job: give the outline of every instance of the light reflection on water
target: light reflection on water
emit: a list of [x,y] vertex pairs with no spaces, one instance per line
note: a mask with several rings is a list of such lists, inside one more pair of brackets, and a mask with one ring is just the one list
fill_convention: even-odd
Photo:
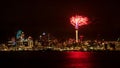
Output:
[[68,55],[66,56],[67,60],[65,66],[65,68],[93,68],[93,64],[91,63],[90,62],[90,58],[91,60],[89,52],[67,52],[64,54]]
[[68,58],[79,59],[89,59],[90,57],[89,52],[67,52],[64,54],[66,54]]
[[29,68],[27,67],[32,68],[30,67],[35,68],[110,68],[108,67],[116,68],[120,68],[120,52],[71,52],[73,51],[69,52],[59,52],[49,51],[45,52],[35,51],[26,52],[22,51],[24,52],[20,51],[22,52],[4,52],[6,53],[2,52],[0,54],[0,63],[3,63],[3,65],[10,64],[11,66],[12,67],[16,65],[16,68],[19,66],[19,68]]

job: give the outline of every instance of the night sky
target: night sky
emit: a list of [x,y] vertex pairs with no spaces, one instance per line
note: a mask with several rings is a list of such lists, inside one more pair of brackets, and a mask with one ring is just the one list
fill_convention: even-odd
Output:
[[80,27],[79,30],[79,34],[81,34],[85,36],[86,38],[91,39],[95,38],[98,36],[102,38],[108,39],[111,40],[116,40],[120,35],[120,13],[119,2],[115,1],[109,1],[111,0],[106,1],[102,0],[98,1],[98,0],[60,0],[54,0],[56,1],[51,0],[45,1],[47,0],[15,0],[3,0],[5,1],[1,2],[1,12],[2,10],[1,16],[2,16],[0,20],[0,40],[7,39],[8,37],[15,36],[16,33],[19,29],[23,30],[26,34],[26,35],[30,35],[34,37],[38,37],[42,32],[46,32],[51,34],[59,38],[60,37],[74,37],[75,35],[74,27],[70,24],[70,17],[76,15],[76,14],[88,17],[89,19],[89,24],[85,26]]

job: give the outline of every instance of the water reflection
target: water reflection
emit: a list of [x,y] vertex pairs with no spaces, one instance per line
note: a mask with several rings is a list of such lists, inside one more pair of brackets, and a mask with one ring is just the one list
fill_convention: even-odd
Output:
[[66,61],[65,68],[93,68],[93,65],[91,61],[89,60],[91,60],[89,52],[66,52],[65,55],[66,53],[66,58],[67,60]]
[[68,58],[77,59],[84,59],[82,58],[86,59],[90,58],[89,52],[66,52],[66,54]]
[[[120,68],[120,52],[41,52],[38,51],[34,52],[12,52],[0,53],[0,63],[3,63],[5,65],[10,64],[12,68],[15,64],[17,66],[16,68],[19,66],[21,68],[29,67],[38,68],[112,68],[110,67],[115,68]],[[21,66],[26,66],[24,67]]]

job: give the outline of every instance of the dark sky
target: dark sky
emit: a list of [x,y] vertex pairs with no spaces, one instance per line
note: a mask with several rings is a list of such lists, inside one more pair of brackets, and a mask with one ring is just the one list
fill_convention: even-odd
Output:
[[90,38],[97,37],[98,34],[104,38],[115,39],[120,36],[120,13],[119,2],[115,1],[113,1],[107,0],[109,1],[99,0],[101,1],[95,0],[57,0],[53,1],[53,0],[15,0],[3,0],[5,1],[1,2],[1,11],[2,11],[1,15],[2,17],[0,21],[1,25],[0,26],[1,35],[0,33],[1,40],[3,38],[11,37],[9,36],[14,36],[18,29],[22,29],[26,34],[31,35],[35,37],[43,32],[47,32],[57,36],[58,37],[65,37],[63,36],[73,37],[75,30],[74,32],[74,27],[71,25],[69,20],[71,16],[73,16],[77,14],[84,16],[87,16],[89,19],[89,23],[91,24],[84,26],[80,27],[79,32],[79,34],[82,34]]

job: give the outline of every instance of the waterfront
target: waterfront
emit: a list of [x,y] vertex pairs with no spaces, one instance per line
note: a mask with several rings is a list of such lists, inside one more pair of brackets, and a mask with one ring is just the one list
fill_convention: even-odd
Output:
[[[89,41],[84,41],[76,43],[72,41],[72,42],[68,40],[69,41],[61,42],[54,42],[54,40],[53,40],[49,42],[38,42],[38,40],[36,44],[36,42],[32,42],[32,44],[29,44],[29,41],[22,42],[18,43],[18,42],[14,45],[13,46],[13,42],[9,44],[8,43],[0,44],[0,51],[44,51],[48,50],[57,51],[120,51],[120,42],[118,41],[95,41],[97,40],[93,41],[91,41],[87,40]],[[40,44],[43,43],[45,44]]]
[[[10,66],[8,67],[23,68],[119,68],[120,66],[119,67],[120,61],[120,52],[116,51],[116,52],[111,51],[111,52],[106,51],[98,52],[87,52],[71,51],[67,52],[53,51],[14,51],[8,52],[4,51],[6,52],[0,52],[0,61],[1,65],[5,66],[3,67]],[[3,65],[4,64],[6,65]]]
[[112,41],[108,41],[103,39],[99,39],[99,41],[97,38],[93,40],[88,40],[90,39],[83,40],[83,36],[81,35],[80,39],[79,37],[77,41],[73,38],[65,38],[64,36],[64,41],[62,38],[58,38],[60,39],[53,37],[55,36],[48,34],[50,33],[45,34],[47,33],[41,33],[43,34],[39,36],[38,39],[35,39],[31,36],[26,36],[24,32],[22,30],[18,30],[17,35],[16,33],[16,37],[14,36],[10,38],[5,42],[0,44],[0,51],[32,51],[47,50],[62,51],[98,51],[98,50],[102,51],[106,50],[105,51],[107,50],[112,51],[120,51],[120,41],[119,37],[117,40]]

